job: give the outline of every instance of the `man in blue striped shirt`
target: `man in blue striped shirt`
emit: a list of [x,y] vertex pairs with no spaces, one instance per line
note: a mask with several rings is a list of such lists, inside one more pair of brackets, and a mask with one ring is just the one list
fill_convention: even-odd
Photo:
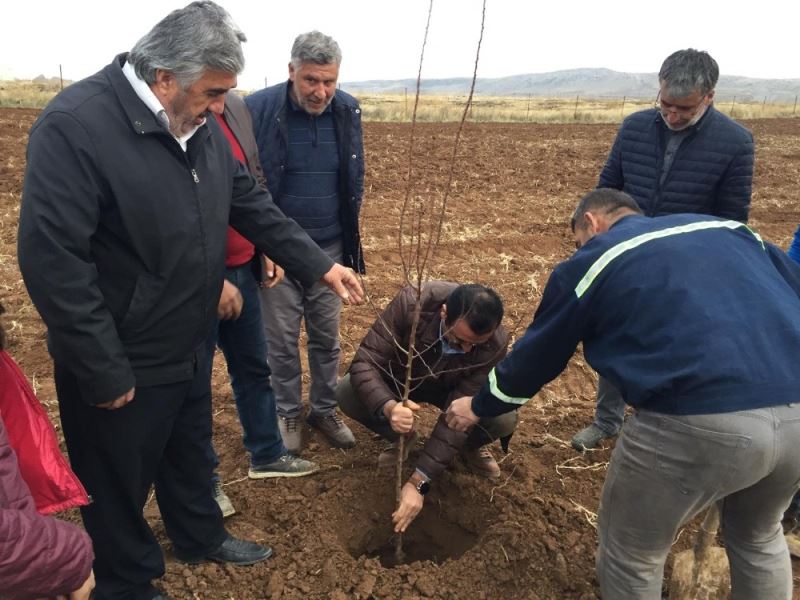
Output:
[[[292,47],[288,81],[261,90],[244,99],[253,117],[254,132],[268,188],[281,210],[300,225],[327,255],[364,274],[358,220],[364,189],[364,156],[360,106],[354,97],[337,88],[342,52],[335,39],[318,31],[298,35]],[[351,431],[338,415],[335,395],[340,355],[339,329],[342,301],[322,285],[306,287],[289,275],[275,287],[261,291],[262,311],[280,428],[285,446],[292,454],[300,454],[303,444],[304,415],[299,337],[302,321],[306,322],[308,369],[310,377],[307,423],[321,432],[335,448],[350,448],[356,444]]]
[[664,563],[679,527],[711,504],[722,500],[722,531],[730,563],[734,598],[790,599],[792,582],[791,564],[781,525],[782,515],[800,484],[800,457],[795,448],[800,435],[800,375],[795,364],[800,345],[800,268],[783,253],[738,221],[688,214],[647,218],[625,192],[603,188],[582,198],[572,218],[577,252],[553,271],[531,325],[474,398],[457,398],[447,411],[448,426],[463,432],[478,419],[516,410],[563,370],[581,341],[587,362],[618,389],[635,412],[616,444],[602,493],[598,517],[597,573],[603,598],[660,599]]

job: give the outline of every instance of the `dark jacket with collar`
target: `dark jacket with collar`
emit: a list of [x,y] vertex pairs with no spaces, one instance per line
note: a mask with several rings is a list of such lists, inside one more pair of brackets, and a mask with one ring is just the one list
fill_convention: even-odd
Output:
[[[340,214],[342,229],[343,263],[361,273],[365,272],[359,229],[359,215],[364,189],[365,168],[360,108],[356,98],[338,89],[331,102],[339,156],[339,196],[341,200]],[[280,200],[283,189],[283,181],[288,150],[288,139],[287,120],[289,81],[260,90],[246,97],[245,102],[251,113],[260,159],[267,181],[268,188],[273,197]]]
[[89,403],[109,402],[135,386],[167,384],[191,379],[216,312],[223,280],[225,247],[228,223],[302,282],[309,285],[321,278],[333,263],[292,220],[286,218],[244,167],[235,159],[216,119],[208,119],[189,141],[186,153],[135,93],[122,71],[126,55],[120,55],[108,66],[90,78],[69,86],[50,103],[31,129],[18,235],[19,264],[28,290],[48,329],[50,350],[56,362],[75,374]]
[[776,247],[764,241],[740,222],[707,216],[684,214],[652,218],[632,214],[617,221],[608,232],[596,236],[552,272],[531,325],[503,362],[499,363],[471,405],[478,416],[490,416],[517,409],[564,369],[581,340],[587,362],[620,391],[628,404],[636,408],[667,414],[712,414],[747,410],[796,402],[800,379],[796,357],[800,341],[800,267]]
[[669,131],[657,109],[649,109],[632,114],[624,120],[600,176],[598,186],[623,190],[635,199],[648,217],[679,213],[700,213],[747,222],[751,197],[754,155],[754,143],[752,134],[742,126],[718,111],[710,105],[706,112],[681,143],[664,183],[660,183],[663,160]]
[[[475,394],[494,365],[505,356],[509,337],[502,325],[497,327],[489,341],[464,354],[443,354],[440,336],[440,309],[457,284],[443,281],[432,281],[424,284],[420,300],[421,307],[414,347],[421,355],[412,362],[411,389],[410,397],[413,401],[433,404],[444,411],[454,399]],[[381,416],[384,404],[389,400],[401,400],[405,383],[407,359],[406,351],[409,347],[414,308],[415,290],[405,286],[382,312],[360,344],[349,369],[351,383],[360,401],[375,415]],[[447,426],[442,414],[420,456],[417,467],[432,479],[447,467],[464,444],[468,434],[455,432]]]

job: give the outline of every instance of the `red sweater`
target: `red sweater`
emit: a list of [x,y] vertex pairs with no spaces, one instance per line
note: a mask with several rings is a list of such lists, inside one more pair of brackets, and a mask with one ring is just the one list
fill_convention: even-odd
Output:
[[[226,267],[230,268],[240,266],[249,262],[253,257],[255,253],[255,249],[253,245],[236,231],[232,228],[228,226],[228,232],[226,252]],[[230,144],[234,155],[237,160],[246,165],[246,159],[243,151],[238,141],[222,115],[214,114],[217,120]]]

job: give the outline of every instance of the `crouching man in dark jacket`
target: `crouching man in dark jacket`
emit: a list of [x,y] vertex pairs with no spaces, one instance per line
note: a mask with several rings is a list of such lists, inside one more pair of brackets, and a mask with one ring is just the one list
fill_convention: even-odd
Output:
[[572,220],[578,251],[553,271],[531,325],[505,360],[496,366],[476,397],[454,399],[447,413],[447,424],[462,432],[474,422],[518,408],[564,369],[581,340],[587,362],[617,387],[635,411],[616,444],[602,493],[598,517],[597,573],[603,599],[661,599],[663,566],[679,527],[711,504],[721,500],[722,532],[731,568],[732,598],[791,599],[792,568],[780,521],[800,483],[800,455],[796,449],[800,430],[800,381],[795,360],[800,343],[800,269],[783,252],[737,221],[686,214],[647,219],[631,197],[617,190],[599,189],[582,198]]
[[346,300],[360,301],[361,289],[354,274],[325,255],[292,219],[287,219],[234,156],[217,122],[206,114],[223,112],[226,92],[235,86],[243,64],[242,33],[223,9],[209,1],[199,1],[169,14],[132,48],[95,75],[68,87],[50,103],[31,130],[19,227],[19,262],[27,288],[47,327],[64,434],[73,467],[95,501],[81,512],[96,551],[97,597],[143,600],[164,597],[151,583],[164,573],[163,555],[141,511],[153,482],[162,518],[178,558],[190,564],[208,560],[248,565],[270,557],[270,548],[235,539],[224,529],[220,510],[212,496],[212,461],[206,458],[211,434],[210,380],[205,363],[205,348],[222,291],[228,223],[307,286],[321,279]]
[[[418,403],[429,403],[445,411],[452,399],[476,392],[491,369],[506,353],[508,335],[502,326],[503,307],[500,297],[492,290],[480,285],[458,285],[450,282],[435,281],[424,284],[419,300],[420,316],[413,342],[414,356],[410,381],[410,399],[407,407],[400,403],[405,385],[416,292],[411,286],[402,289],[377,319],[360,345],[347,374],[337,386],[337,400],[344,413],[395,444],[380,455],[379,466],[394,467],[399,452],[397,441],[401,435],[407,436],[404,451],[410,450],[417,438],[413,412],[419,408]],[[467,466],[476,473],[491,478],[500,477],[500,468],[486,445],[512,434],[518,422],[516,411],[496,418],[484,419],[468,436],[447,428],[442,415],[423,449],[412,475],[403,488],[400,505],[394,515],[396,531],[404,531],[421,510],[429,482],[446,468],[460,451]]]

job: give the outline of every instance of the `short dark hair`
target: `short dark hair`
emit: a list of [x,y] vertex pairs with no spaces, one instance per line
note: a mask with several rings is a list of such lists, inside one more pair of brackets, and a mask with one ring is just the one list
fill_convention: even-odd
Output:
[[[1,322],[0,323],[0,350],[4,350],[6,343],[6,335]],[[0,316],[6,311],[3,306],[0,302]]]
[[704,96],[715,88],[719,77],[719,68],[717,62],[706,52],[690,48],[675,52],[665,59],[659,72],[659,81],[666,83],[667,91],[672,98],[684,98],[698,91]]
[[472,331],[477,335],[483,335],[491,332],[499,325],[502,320],[504,312],[502,301],[498,294],[490,288],[477,284],[462,284],[455,288],[446,299],[445,303],[447,315],[445,321],[446,325],[451,325],[460,318],[464,319]]
[[575,232],[576,227],[585,228],[583,216],[588,212],[595,212],[602,211],[607,214],[609,214],[623,208],[633,211],[639,214],[643,214],[643,211],[632,197],[623,191],[611,188],[599,188],[590,192],[581,198],[572,216],[570,225],[573,232]]

